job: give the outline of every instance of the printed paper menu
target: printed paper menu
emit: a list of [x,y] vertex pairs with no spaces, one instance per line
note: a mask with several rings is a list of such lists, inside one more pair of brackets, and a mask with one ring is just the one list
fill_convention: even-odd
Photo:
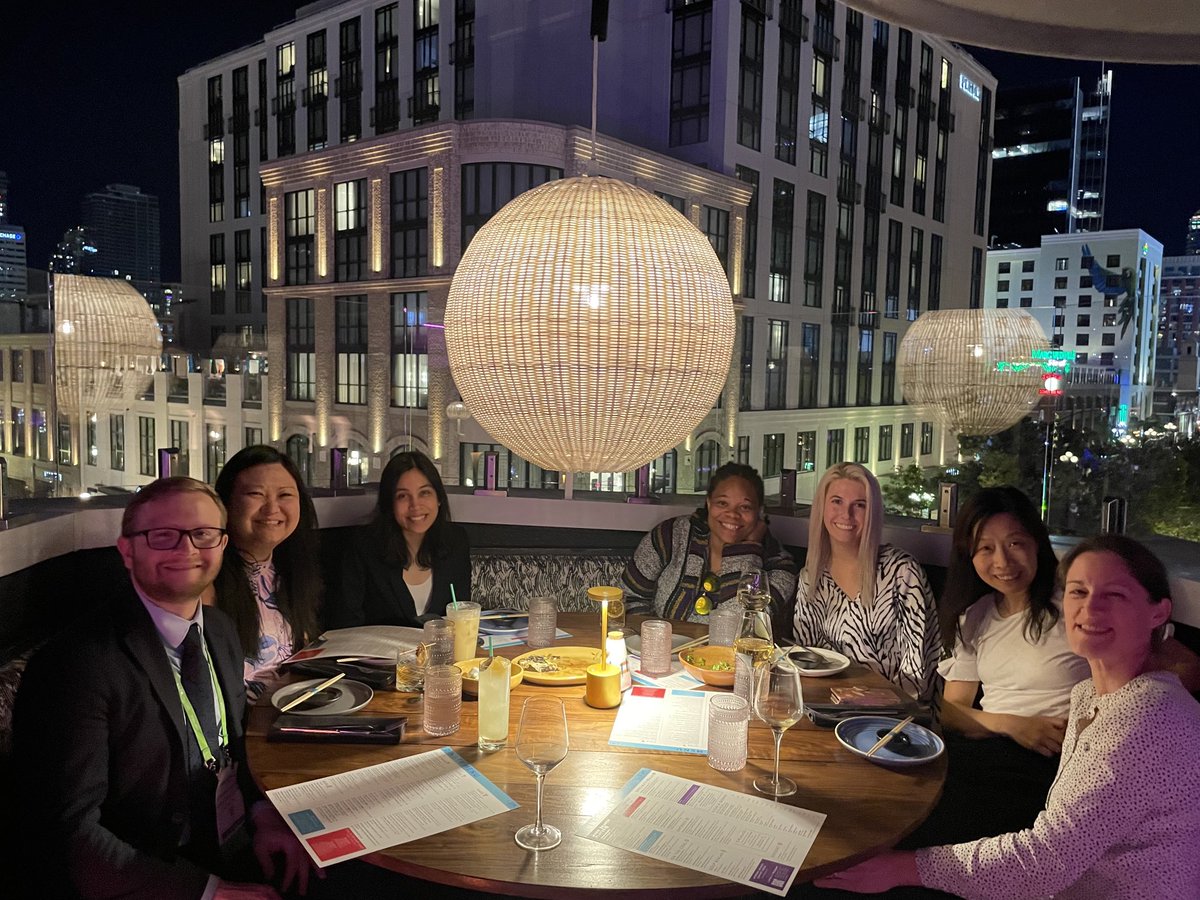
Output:
[[708,701],[714,695],[709,692],[635,685],[626,695],[619,708],[610,736],[610,745],[701,754],[707,753]]
[[444,831],[516,808],[516,803],[448,746],[440,749],[267,792],[267,796],[318,866],[322,867]]
[[782,896],[787,894],[825,819],[825,814],[688,780],[649,769],[642,769],[626,784],[616,805],[587,822],[577,833],[582,837]]

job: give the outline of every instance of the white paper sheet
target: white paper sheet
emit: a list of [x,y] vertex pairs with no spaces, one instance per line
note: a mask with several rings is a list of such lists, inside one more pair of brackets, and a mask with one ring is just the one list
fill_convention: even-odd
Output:
[[339,658],[394,661],[397,650],[414,648],[423,640],[423,630],[409,627],[376,625],[327,630],[316,640],[289,658],[287,663],[315,659]]
[[515,802],[448,746],[437,750],[266,792],[271,801],[318,866],[324,867],[371,852],[435,834],[519,807]]
[[825,814],[688,780],[649,769],[642,769],[625,785],[616,806],[592,818],[577,832],[579,836],[782,896],[787,893],[825,819]]
[[610,736],[610,745],[700,754],[707,754],[708,700],[715,695],[709,692],[635,685],[625,696],[619,708]]
[[[493,635],[493,648],[497,649],[525,644],[527,636],[527,629],[522,629],[511,635],[497,636]],[[570,633],[558,627],[555,634],[556,640],[572,637]],[[481,644],[485,649],[488,645],[488,635],[480,634]]]

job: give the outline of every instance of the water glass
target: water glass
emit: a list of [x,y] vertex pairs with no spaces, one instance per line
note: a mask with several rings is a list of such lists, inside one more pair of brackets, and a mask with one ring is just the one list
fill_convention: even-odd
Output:
[[745,767],[747,759],[747,742],[749,706],[746,700],[734,695],[716,695],[710,700],[708,711],[708,734],[707,757],[709,766],[720,771],[737,771]]
[[715,610],[709,617],[709,646],[732,646],[739,633],[742,617],[743,607],[736,599],[724,603]]
[[556,641],[557,617],[557,602],[554,597],[542,596],[530,598],[528,605],[528,627],[526,645],[533,649],[540,649],[551,646]]
[[651,677],[658,677],[670,674],[671,668],[671,660],[672,630],[670,622],[666,620],[651,620],[643,623],[641,627],[641,673]]
[[429,667],[426,671],[424,685],[423,727],[427,734],[434,736],[444,736],[459,731],[461,710],[462,672],[458,667],[451,665]]
[[435,619],[425,622],[423,629],[423,638],[427,648],[427,665],[451,665],[454,661],[454,631],[453,624],[445,619]]

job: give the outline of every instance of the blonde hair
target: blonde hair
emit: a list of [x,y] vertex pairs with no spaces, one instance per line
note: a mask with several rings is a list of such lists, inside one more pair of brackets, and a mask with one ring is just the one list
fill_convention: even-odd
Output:
[[860,464],[844,462],[833,465],[823,474],[815,490],[810,515],[808,550],[802,576],[809,591],[814,590],[823,573],[827,570],[831,554],[831,543],[824,521],[824,507],[831,485],[838,480],[849,480],[861,484],[865,489],[867,499],[862,537],[859,546],[858,558],[860,573],[860,596],[864,605],[869,606],[874,602],[878,564],[878,555],[882,536],[883,504],[880,486],[874,475]]
[[212,500],[219,511],[222,529],[227,525],[227,512],[224,504],[214,489],[204,482],[185,476],[174,476],[156,480],[138,490],[129,501],[122,515],[121,535],[128,536],[133,529],[139,509],[164,497],[187,493],[200,493]]

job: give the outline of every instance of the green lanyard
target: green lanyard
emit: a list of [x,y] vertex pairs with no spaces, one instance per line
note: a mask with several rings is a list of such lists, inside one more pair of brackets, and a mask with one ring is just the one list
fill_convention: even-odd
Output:
[[[206,768],[215,772],[219,767],[216,759],[209,746],[199,722],[194,708],[182,685],[180,674],[173,666],[172,671],[185,715],[188,720],[205,763]],[[216,678],[205,642],[201,640],[202,651],[207,665],[214,694],[218,707],[218,723],[219,749],[223,750],[228,747],[228,739],[225,722],[227,716],[222,692]]]

